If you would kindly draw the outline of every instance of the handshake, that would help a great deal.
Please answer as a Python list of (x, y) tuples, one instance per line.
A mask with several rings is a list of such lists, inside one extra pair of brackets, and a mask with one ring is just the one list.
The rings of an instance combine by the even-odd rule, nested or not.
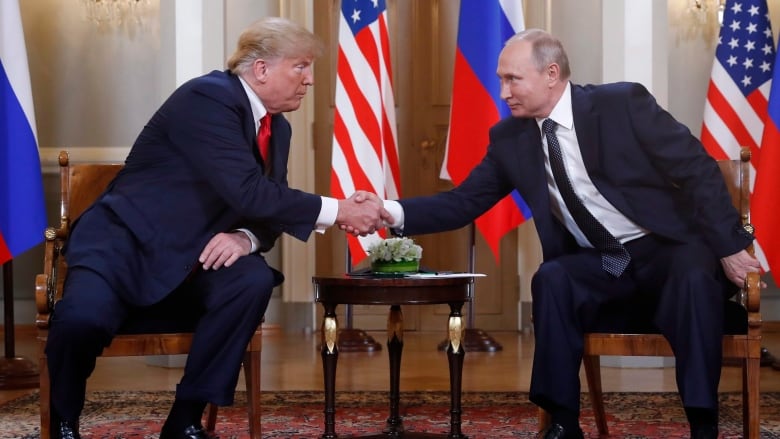
[(373, 233), (389, 224), (393, 224), (393, 219), (389, 212), (384, 208), (383, 200), (376, 195), (366, 191), (357, 191), (347, 199), (338, 200), (338, 211), (336, 222), (341, 230), (356, 236), (365, 236)]

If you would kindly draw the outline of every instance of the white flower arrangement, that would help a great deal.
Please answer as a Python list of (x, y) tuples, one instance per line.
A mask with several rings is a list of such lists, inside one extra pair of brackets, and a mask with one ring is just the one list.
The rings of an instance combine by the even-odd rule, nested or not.
[(414, 243), (411, 238), (401, 237), (394, 237), (381, 240), (370, 245), (368, 249), (369, 258), (372, 263), (377, 261), (388, 262), (415, 261), (419, 261), (422, 256), (422, 247)]

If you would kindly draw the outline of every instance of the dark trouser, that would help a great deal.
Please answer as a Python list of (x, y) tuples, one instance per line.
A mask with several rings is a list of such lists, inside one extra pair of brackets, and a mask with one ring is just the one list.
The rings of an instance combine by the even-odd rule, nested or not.
[(599, 253), (590, 248), (543, 263), (532, 280), (533, 314), (536, 341), (530, 392), (530, 400), (549, 411), (564, 409), (579, 414), (580, 388), (579, 373), (583, 350), (583, 333), (610, 325), (601, 318), (604, 308), (636, 313), (636, 309), (620, 309), (620, 303), (644, 303), (653, 323), (669, 341), (675, 354), (677, 384), (684, 406), (717, 410), (717, 393), (722, 361), (722, 342), (725, 299), (735, 291), (723, 273), (718, 259), (706, 245), (696, 242), (682, 244), (668, 242), (651, 235), (626, 244), (632, 260), (625, 273), (617, 279), (602, 270)]
[(250, 255), (239, 259), (230, 267), (206, 271), (200, 270), (161, 302), (150, 307), (138, 308), (125, 303), (104, 279), (92, 270), (76, 267), (68, 271), (63, 298), (56, 306), (46, 348), (51, 384), (52, 408), (61, 419), (71, 421), (77, 420), (84, 405), (86, 381), (94, 369), (96, 358), (125, 324), (138, 318), (168, 316), (172, 319), (180, 319), (181, 313), (195, 313), (197, 321), (192, 346), (175, 396), (180, 399), (213, 403), (223, 406), (232, 404), (243, 356), (249, 341), (262, 319), (275, 284), (274, 274), (261, 257)]

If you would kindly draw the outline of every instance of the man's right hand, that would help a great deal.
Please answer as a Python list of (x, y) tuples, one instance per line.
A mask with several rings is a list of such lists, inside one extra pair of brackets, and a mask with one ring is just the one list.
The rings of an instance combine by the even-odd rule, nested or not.
[(356, 236), (365, 236), (373, 233), (377, 230), (383, 227), (385, 223), (392, 223), (392, 216), (383, 208), (383, 202), (377, 195), (364, 191), (356, 191), (350, 198), (338, 201), (338, 211), (336, 222), (341, 229)]

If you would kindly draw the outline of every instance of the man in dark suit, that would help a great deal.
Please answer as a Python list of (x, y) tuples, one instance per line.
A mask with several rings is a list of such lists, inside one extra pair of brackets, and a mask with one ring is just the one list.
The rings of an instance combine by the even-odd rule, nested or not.
[[(46, 348), (52, 387), (52, 427), (55, 437), (78, 438), (78, 419), (84, 404), (86, 380), (94, 369), (96, 358), (132, 315), (176, 317), (188, 310), (197, 318), (193, 343), (170, 413), (162, 429), (161, 438), (207, 438), (199, 420), (208, 401), (221, 406), (231, 405), (245, 347), (262, 319), (274, 287), (284, 281), (281, 273), (269, 266), (261, 253), (270, 249), (282, 232), (306, 241), (313, 230), (322, 230), (338, 222), (358, 234), (372, 233), (388, 217), (376, 195), (360, 193), (347, 200), (336, 200), (288, 188), (286, 173), (292, 128), (281, 113), (296, 110), (313, 81), (312, 62), (321, 52), (321, 42), (305, 28), (281, 18), (266, 18), (251, 25), (241, 36), (226, 71), (215, 71), (181, 85), (163, 104), (140, 133), (122, 169), (103, 195), (75, 222), (65, 253), (69, 267), (63, 299), (56, 305)], [(270, 123), (270, 135), (258, 140), (258, 132), (267, 128)], [(161, 313), (161, 309), (176, 309), (176, 313)], [(258, 143), (269, 144), (261, 154)]]
[(552, 414), (552, 425), (539, 435), (545, 438), (582, 438), (578, 421), (580, 392), (579, 371), (583, 350), (583, 332), (605, 323), (600, 317), (609, 308), (626, 311), (623, 304), (635, 299), (647, 304), (648, 316), (670, 341), (676, 353), (677, 383), (694, 438), (717, 438), (718, 403), (717, 391), (721, 368), (724, 301), (743, 283), (747, 272), (759, 270), (759, 263), (745, 251), (753, 238), (741, 226), (717, 165), (690, 131), (661, 107), (641, 84), (629, 83), (581, 86), (569, 83), (570, 71), (566, 52), (558, 40), (541, 30), (525, 30), (509, 40), (499, 56), (497, 71), (503, 97), (513, 114), (490, 129), (490, 144), (483, 160), (457, 188), (437, 195), (384, 202), (395, 221), (391, 226), (410, 236), (464, 227), (516, 188), (529, 205), (543, 250), (543, 261), (532, 281), (533, 310), (536, 342), (530, 393), (531, 400)]

